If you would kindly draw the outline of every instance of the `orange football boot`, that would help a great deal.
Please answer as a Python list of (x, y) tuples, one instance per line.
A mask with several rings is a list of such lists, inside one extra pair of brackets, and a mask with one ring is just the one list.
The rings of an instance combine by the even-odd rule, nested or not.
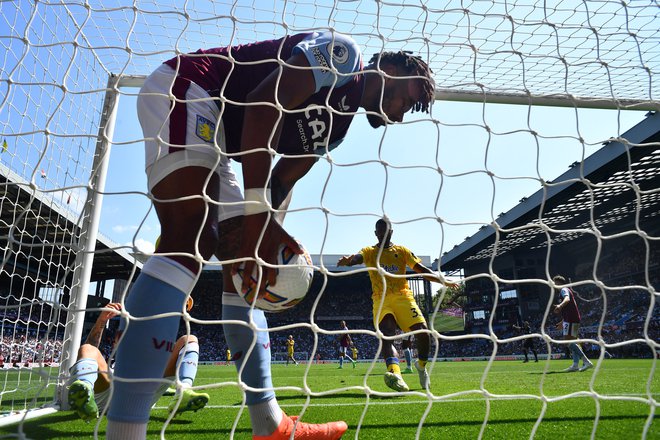
[(338, 421), (320, 424), (312, 424), (300, 422), (296, 416), (290, 417), (283, 413), (283, 417), (278, 427), (272, 434), (265, 436), (253, 436), (253, 440), (288, 440), (292, 439), (297, 440), (339, 440), (347, 429), (347, 424), (343, 421)]

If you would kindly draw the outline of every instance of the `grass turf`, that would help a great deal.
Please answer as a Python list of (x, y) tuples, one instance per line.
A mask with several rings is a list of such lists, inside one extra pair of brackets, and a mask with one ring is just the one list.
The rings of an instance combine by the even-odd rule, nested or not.
[[(349, 365), (338, 371), (336, 364), (305, 365), (293, 366), (273, 365), (274, 386), (284, 388), (277, 391), (279, 403), (291, 415), (300, 413), (306, 401), (305, 393), (297, 388), (308, 387), (311, 394), (302, 419), (308, 423), (342, 419), (348, 423), (349, 429), (343, 438), (382, 439), (453, 439), (489, 438), (528, 439), (534, 433), (534, 438), (590, 438), (593, 430), (597, 439), (660, 438), (660, 429), (653, 419), (655, 408), (648, 400), (651, 396), (656, 402), (660, 396), (660, 379), (653, 375), (653, 360), (603, 360), (599, 369), (580, 373), (562, 373), (571, 361), (563, 360), (533, 363), (495, 361), (489, 369), (487, 362), (435, 363), (432, 370), (432, 396), (421, 393), (416, 373), (404, 376), (412, 391), (410, 395), (397, 395), (385, 387), (383, 380), (384, 367), (381, 362), (374, 365), (362, 363), (355, 370)], [(169, 398), (163, 396), (152, 411), (148, 438), (158, 439), (164, 426), (166, 439), (214, 439), (223, 438), (250, 439), (250, 424), (246, 409), (241, 412), (242, 393), (235, 384), (236, 372), (233, 366), (200, 366), (195, 386), (213, 386), (205, 391), (212, 396), (208, 406), (197, 413), (185, 413), (167, 423)], [(96, 428), (99, 438), (104, 438), (106, 422), (103, 417), (99, 424), (82, 422), (73, 412), (61, 412), (25, 422), (21, 428), (29, 439), (92, 439)], [(18, 424), (0, 428), (0, 436), (18, 433)], [(5, 391), (11, 380), (7, 376)]]

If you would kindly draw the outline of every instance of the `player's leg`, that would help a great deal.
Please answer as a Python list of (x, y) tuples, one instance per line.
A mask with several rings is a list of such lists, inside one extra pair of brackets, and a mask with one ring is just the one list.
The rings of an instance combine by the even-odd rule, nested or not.
[[(294, 427), (294, 421), (283, 412), (272, 390), (272, 384), (270, 364), (270, 344), (264, 312), (239, 303), (242, 299), (236, 295), (233, 299), (227, 299), (227, 292), (223, 296), (222, 320), (242, 321), (246, 324), (223, 324), (224, 331), (227, 342), (235, 356), (235, 364), (240, 375), (239, 380), (251, 387), (262, 391), (246, 391), (246, 402), (251, 419), (253, 439), (288, 439)], [(335, 422), (319, 425), (311, 425), (298, 422), (295, 426), (296, 434), (293, 438), (338, 439), (347, 428), (345, 422)]]
[(195, 380), (197, 372), (199, 356), (199, 346), (197, 337), (193, 335), (184, 335), (179, 338), (176, 343), (165, 370), (164, 377), (172, 377), (177, 375), (177, 364), (178, 366), (178, 379), (181, 384), (176, 390), (173, 400), (168, 407), (168, 411), (174, 411), (178, 414), (188, 411), (197, 411), (203, 408), (209, 402), (209, 394), (195, 391), (191, 389)]
[[(275, 440), (297, 439), (338, 440), (348, 428), (344, 421), (319, 424), (309, 424), (294, 420), (283, 412), (278, 403), (274, 391), (268, 389), (273, 387), (271, 375), (271, 351), (267, 323), (264, 312), (256, 309), (251, 309), (237, 293), (232, 281), (229, 265), (223, 265), (223, 299), (222, 320), (241, 321), (245, 324), (224, 324), (223, 327), (229, 348), (234, 355), (235, 365), (240, 375), (239, 379), (250, 387), (263, 390), (255, 392), (246, 391), (246, 401), (250, 416), (254, 440)], [(227, 217), (220, 225), (220, 246), (216, 251), (216, 255), (220, 261), (232, 258), (238, 246), (237, 238), (239, 234), (234, 234), (235, 228), (240, 227), (240, 220)]]
[[(568, 345), (569, 352), (571, 355), (573, 361), (572, 365), (565, 369), (564, 371), (569, 372), (579, 371), (579, 362), (581, 358), (581, 350), (577, 343), (573, 342)], [(563, 339), (570, 341), (577, 339), (577, 332), (578, 328), (577, 325), (573, 323), (563, 322), (562, 329), (563, 335)]]
[(418, 353), (418, 362), (423, 369), (428, 361), (430, 346), (430, 338), (427, 332), (428, 328), (425, 322), (423, 323), (418, 323), (411, 326), (410, 329), (414, 331), (421, 330), (425, 331), (423, 333), (419, 333), (415, 335), (415, 340), (416, 346)]
[(535, 362), (538, 362), (538, 355), (534, 342), (530, 339), (529, 341), (531, 342), (527, 343), (527, 350), (531, 351), (534, 356)]
[[(575, 342), (575, 346), (574, 350), (577, 352), (578, 360), (582, 360), (583, 364), (579, 371), (585, 371), (593, 367), (592, 362), (588, 358), (582, 349), (581, 345)], [(579, 332), (579, 324), (575, 324), (575, 331), (576, 339)]]
[(430, 388), (430, 377), (426, 368), (428, 360), (430, 348), (430, 338), (426, 321), (419, 307), (412, 296), (409, 296), (399, 296), (395, 298), (392, 306), (395, 311), (396, 323), (405, 331), (423, 331), (420, 333), (415, 334), (415, 342), (418, 354), (418, 358), (413, 365), (419, 376), (420, 386), (424, 389)]
[[(387, 372), (384, 377), (385, 384), (392, 389), (400, 392), (409, 391), (409, 387), (402, 378), (400, 369), (398, 353), (395, 347), (393, 339), (383, 339), (383, 356), (386, 364)], [(378, 328), (386, 337), (392, 337), (396, 335), (396, 331), (398, 327), (393, 314), (388, 313), (381, 317)]]
[[(388, 339), (383, 341), (383, 356), (385, 360), (388, 371), (396, 374), (400, 374), (400, 370), (398, 353), (394, 344), (393, 340)], [(387, 337), (392, 337), (396, 335), (397, 324), (392, 314), (387, 314), (380, 320), (379, 327), (380, 331)]]
[(524, 357), (523, 363), (525, 363), (529, 362), (528, 355), (528, 350), (526, 342), (525, 343), (524, 341), (522, 350)]
[[(420, 385), (423, 389), (428, 389), (430, 386), (430, 376), (426, 367), (428, 359), (430, 344), (430, 338), (427, 332), (415, 334), (415, 338), (418, 354), (418, 360), (414, 362), (414, 367), (418, 374)], [(428, 329), (425, 323), (419, 323), (412, 326), (410, 330), (428, 330)]]
[[(134, 318), (127, 325), (117, 350), (112, 398), (108, 418), (107, 438), (112, 439), (145, 438), (151, 404), (160, 385), (171, 349), (175, 343), (180, 317), (175, 315), (154, 319), (149, 318), (157, 314), (180, 313), (201, 269), (201, 259), (208, 259), (213, 253), (217, 240), (216, 223), (217, 219), (216, 204), (206, 202), (205, 197), (218, 200), (218, 177), (214, 171), (220, 156), (212, 138), (209, 143), (196, 136), (201, 114), (204, 121), (215, 121), (212, 104), (190, 101), (199, 98), (208, 98), (208, 94), (192, 83), (178, 79), (174, 81), (173, 71), (165, 72), (162, 67), (147, 79), (138, 99), (138, 113), (146, 141), (148, 184), (161, 226), (161, 235), (158, 253), (145, 263), (126, 300), (124, 308)], [(172, 104), (169, 99), (170, 89), (182, 102)], [(141, 379), (137, 381), (126, 382), (120, 379)], [(214, 132), (209, 126), (206, 132)]]
[(342, 369), (345, 356), (345, 352), (346, 348), (344, 346), (340, 345), (339, 352), (339, 365), (338, 369)]
[(413, 372), (412, 367), (412, 356), (411, 341), (410, 337), (402, 339), (402, 347), (404, 355), (406, 362), (406, 369), (402, 372), (408, 374)]
[(71, 378), (72, 382), (68, 390), (68, 396), (69, 404), (72, 410), (76, 411), (83, 420), (88, 421), (99, 417), (98, 407), (94, 395), (108, 389), (110, 385), (108, 374), (108, 365), (97, 347), (89, 344), (83, 344), (79, 349), (76, 363), (70, 369)]

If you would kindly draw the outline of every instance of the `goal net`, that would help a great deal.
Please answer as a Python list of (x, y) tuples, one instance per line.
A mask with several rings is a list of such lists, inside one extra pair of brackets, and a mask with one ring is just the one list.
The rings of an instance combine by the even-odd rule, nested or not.
[[(407, 115), (403, 123), (372, 131), (360, 109), (344, 143), (321, 159), (297, 186), (284, 225), (315, 257), (317, 293), (310, 305), (296, 307), (295, 319), (268, 315), (281, 334), (291, 332), (308, 343), (304, 347), (304, 386), (284, 386), (304, 397), (295, 412), (309, 411), (319, 396), (350, 391), (361, 395), (349, 435), (369, 439), (374, 396), (392, 396), (381, 379), (383, 335), (371, 322), (370, 289), (363, 266), (346, 272), (336, 267), (337, 259), (374, 243), (373, 224), (384, 215), (392, 221), (395, 241), (428, 258), (429, 267), (441, 273), (447, 253), (485, 230), (495, 230), (491, 243), (472, 258), (485, 263), (470, 271), (454, 261), (453, 275), (467, 274), (460, 306), (442, 300), (447, 291), (434, 283), (429, 291), (415, 291), (430, 328), (432, 380), (444, 366), (439, 359), (481, 357), (486, 361), (477, 378), (463, 389), (441, 388), (411, 392), (424, 408), (403, 422), (399, 437), (419, 438), (428, 432), (435, 404), (476, 396), (485, 402), (473, 416), (481, 421), (470, 435), (485, 436), (493, 402), (529, 398), (542, 407), (527, 434), (533, 437), (544, 424), (548, 403), (585, 395), (595, 402), (592, 429), (579, 434), (595, 436), (605, 400), (632, 401), (644, 407), (639, 435), (651, 437), (658, 393), (652, 366), (632, 396), (618, 390), (601, 392), (596, 385), (606, 353), (627, 342), (644, 345), (645, 354), (657, 355), (658, 230), (646, 227), (657, 219), (658, 129), (637, 145), (622, 135), (660, 110), (658, 77), (660, 66), (659, 10), (656, 2), (578, 1), (406, 1), (338, 0), (154, 1), (0, 1), (0, 333), (0, 409), (5, 423), (20, 422), (11, 431), (22, 433), (32, 415), (59, 410), (80, 343), (107, 301), (122, 301), (159, 233), (143, 173), (143, 137), (133, 108), (143, 79), (167, 59), (203, 48), (237, 45), (304, 32), (331, 30), (352, 36), (367, 62), (373, 53), (403, 49), (418, 54), (433, 70), (437, 98), (430, 114)], [(561, 268), (561, 244), (588, 235), (591, 261), (576, 262), (572, 275), (592, 318), (587, 343), (596, 346), (594, 379), (578, 390), (544, 388), (553, 357), (564, 357), (561, 335), (547, 326), (554, 324), (551, 276)], [(559, 189), (552, 181), (570, 166), (582, 171), (587, 158), (600, 150), (605, 141), (625, 149), (651, 151), (636, 162), (625, 152), (620, 180), (595, 187), (583, 171), (574, 175), (584, 191), (575, 206), (587, 207), (583, 224), (544, 223), (544, 202)], [(373, 360), (356, 383), (321, 392), (307, 385), (315, 379), (319, 351), (326, 346), (323, 360), (334, 359), (339, 320), (346, 320), (359, 346), (360, 360)], [(542, 380), (533, 391), (489, 387), (502, 352), (536, 337), (546, 366), (537, 371)], [(206, 342), (200, 361), (224, 360), (225, 342), (220, 328), (219, 288), (194, 291), (208, 307), (183, 317)], [(547, 240), (509, 255), (512, 272), (495, 270), (495, 259), (508, 249), (497, 244), (524, 246), (529, 223), (503, 230), (504, 215), (539, 190), (542, 194), (534, 225)], [(595, 219), (601, 201), (611, 194), (616, 212), (616, 184), (632, 191), (632, 215), (638, 217), (624, 230), (607, 233)], [(632, 254), (638, 278), (610, 285), (607, 270), (632, 236), (643, 250)], [(618, 315), (638, 316), (641, 330), (620, 340), (603, 338), (608, 322), (622, 320)], [(440, 332), (432, 325), (447, 307), (464, 331)], [(530, 336), (498, 331), (531, 318), (538, 321)], [(332, 295), (345, 288), (354, 289), (365, 301), (346, 301)], [(636, 309), (628, 310), (614, 291), (634, 292)], [(503, 298), (499, 293), (534, 283), (531, 296), (522, 288)], [(526, 271), (517, 261), (533, 260), (536, 271)], [(226, 382), (208, 380), (208, 389), (222, 389)], [(217, 275), (221, 261), (203, 261)], [(646, 164), (642, 174), (627, 173), (640, 163)], [(480, 307), (473, 307), (476, 295), (485, 298)], [(620, 226), (621, 220), (611, 215), (607, 221)], [(508, 304), (512, 315), (497, 311)]]

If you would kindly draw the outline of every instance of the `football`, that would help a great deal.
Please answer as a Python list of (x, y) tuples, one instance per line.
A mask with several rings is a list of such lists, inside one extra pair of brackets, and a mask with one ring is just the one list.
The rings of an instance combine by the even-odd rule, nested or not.
[[(265, 297), (256, 299), (256, 289), (252, 288), (245, 294), (240, 293), (244, 273), (241, 267), (233, 277), (234, 286), (248, 304), (254, 303), (256, 308), (270, 312), (279, 312), (289, 309), (302, 301), (311, 285), (313, 277), (313, 269), (311, 257), (303, 247), (303, 254), (295, 254), (287, 245), (281, 245), (278, 250), (277, 259), (277, 277), (275, 286), (267, 285)], [(257, 271), (256, 266), (252, 276), (253, 281), (257, 283)]]

